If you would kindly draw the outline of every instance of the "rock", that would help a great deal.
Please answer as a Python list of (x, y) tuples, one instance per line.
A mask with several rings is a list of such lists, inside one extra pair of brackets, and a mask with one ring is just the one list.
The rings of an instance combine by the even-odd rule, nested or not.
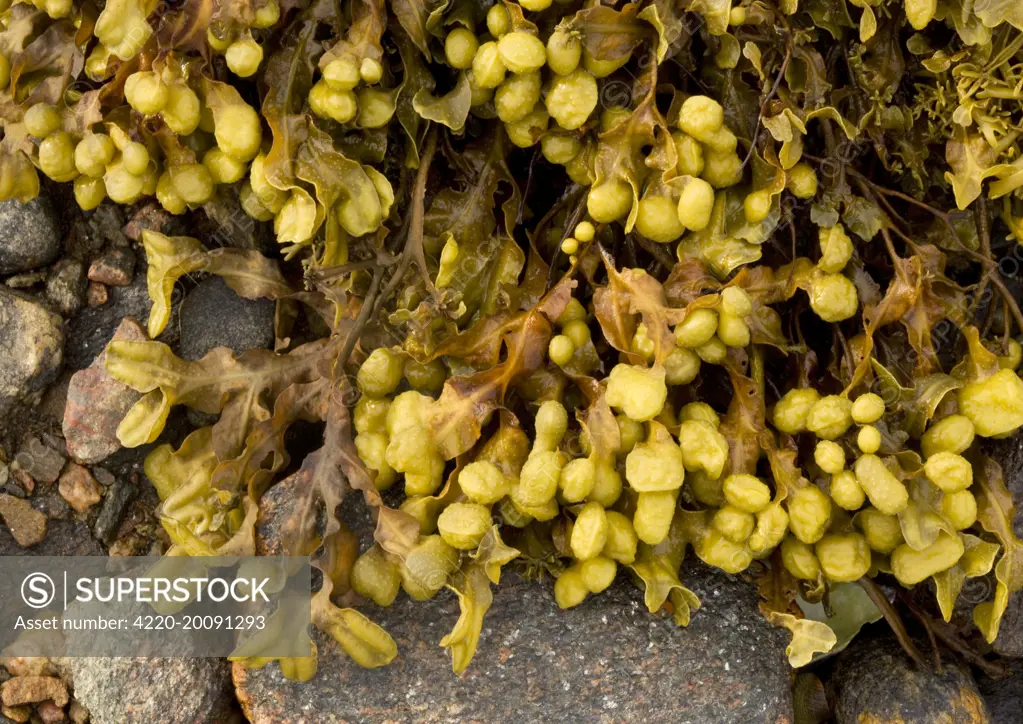
[(24, 556), (81, 556), (106, 555), (106, 551), (92, 536), (88, 526), (85, 522), (74, 520), (48, 520), (46, 539), (29, 549), (22, 549), (5, 527), (0, 527), (0, 555), (7, 556), (15, 555)]
[(62, 708), (52, 702), (48, 701), (40, 704), (36, 707), (36, 713), (38, 714), (42, 724), (57, 724), (66, 720), (65, 713)]
[(273, 301), (265, 299), (254, 300), (244, 299), (231, 290), (220, 277), (212, 277), (202, 282), (186, 296), (181, 306), (180, 321), (181, 334), (180, 355), (183, 359), (198, 360), (215, 347), (226, 346), (239, 353), (249, 349), (270, 347), (274, 341), (274, 323), (275, 305)]
[(72, 663), (75, 697), (90, 711), (93, 724), (149, 724), (154, 721), (163, 724), (194, 724), (229, 721), (233, 705), (230, 676), (230, 666), (224, 659), (194, 658), (73, 658)]
[(95, 467), (91, 469), (94, 477), (102, 486), (107, 487), (114, 484), (116, 479), (114, 475), (103, 467)]
[[(1000, 622), (998, 634), (992, 646), (995, 652), (1002, 656), (1015, 659), (1023, 658), (1023, 594), (1016, 592), (1010, 595), (1007, 607)], [(990, 594), (981, 599), (977, 600), (976, 603), (990, 599), (993, 588), (995, 582), (988, 577), (980, 580), (988, 585), (984, 592)]]
[(62, 707), (68, 703), (69, 699), (67, 688), (59, 678), (47, 676), (22, 676), (13, 678), (0, 685), (0, 700), (7, 706), (17, 706), (22, 704), (43, 702), (49, 700)]
[(98, 282), (110, 286), (126, 286), (130, 284), (133, 278), (136, 260), (135, 255), (130, 248), (115, 248), (93, 261), (88, 270), (88, 279), (94, 282)]
[(15, 497), (22, 498), (26, 497), (26, 493), (17, 482), (10, 480), (4, 486), (0, 487), (0, 492), (6, 493), (14, 496)]
[(948, 724), (986, 724), (989, 720), (987, 709), (968, 668), (946, 652), (942, 659), (942, 672), (935, 672), (930, 661), (923, 667), (916, 666), (885, 627), (877, 627), (872, 632), (863, 631), (852, 644), (835, 658), (828, 686), (836, 724), (858, 724), (864, 722), (944, 722)]
[(678, 627), (670, 617), (650, 614), (642, 603), (642, 594), (625, 579), (574, 609), (560, 611), (554, 602), (550, 583), (527, 582), (509, 574), (495, 590), (494, 603), (485, 618), (479, 648), (472, 663), (462, 677), (451, 674), (449, 654), (437, 645), (459, 616), (456, 597), (445, 593), (428, 602), (414, 603), (404, 598), (388, 609), (373, 608), (366, 613), (390, 632), (398, 645), (399, 656), (387, 667), (365, 671), (349, 660), (331, 638), (316, 633), (320, 664), (316, 676), (307, 683), (288, 682), (274, 664), (255, 670), (234, 666), (236, 692), (247, 717), (254, 722), (339, 722), (355, 720), (445, 722), (480, 721), (639, 721), (762, 723), (792, 723), (791, 672), (784, 654), (787, 636), (764, 621), (757, 611), (755, 586), (699, 564), (685, 563), (681, 577), (704, 601), (687, 628)]
[(0, 719), (0, 724), (7, 724), (7, 722), (15, 722), (19, 724), (23, 724), (29, 721), (31, 716), (31, 707), (27, 706), (12, 707), (2, 706), (2, 719)]
[(37, 544), (46, 537), (47, 527), (47, 519), (45, 515), (35, 509), (25, 500), (6, 494), (0, 494), (0, 515), (13, 536), (20, 546), (27, 548)]
[(30, 436), (23, 443), (15, 457), (12, 471), (16, 476), (20, 473), (27, 475), (35, 482), (48, 484), (56, 481), (65, 465), (66, 457), (53, 446), (46, 444), (34, 436)]
[(137, 273), (131, 285), (123, 287), (109, 287), (109, 301), (102, 306), (84, 309), (69, 322), (67, 345), (67, 365), (74, 370), (80, 370), (88, 367), (111, 339), (125, 317), (131, 317), (139, 321), (144, 325), (148, 317), (151, 304), (146, 287), (145, 274)]
[(89, 282), (87, 289), (86, 296), (87, 305), (91, 308), (99, 307), (107, 303), (109, 299), (109, 295), (106, 285), (96, 282)]
[(85, 467), (72, 463), (60, 477), (58, 489), (61, 496), (76, 512), (83, 513), (101, 500), (102, 496), (102, 488)]
[(981, 674), (977, 676), (977, 684), (987, 706), (992, 724), (1016, 724), (1020, 719), (1020, 713), (1023, 709), (1023, 662), (1015, 661), (1009, 663), (1007, 675), (1003, 678), (993, 679)]
[(119, 479), (108, 491), (99, 514), (95, 522), (93, 530), (95, 537), (104, 543), (109, 544), (115, 536), (127, 512), (129, 506), (138, 494), (137, 486)]
[(60, 233), (52, 206), (47, 198), (40, 196), (25, 204), (12, 200), (0, 202), (0, 277), (49, 265), (59, 256), (61, 248)]
[(72, 316), (83, 308), (85, 301), (87, 286), (86, 270), (84, 265), (81, 261), (71, 258), (66, 258), (61, 260), (54, 266), (46, 284), (46, 297), (64, 316)]
[[(128, 411), (140, 398), (141, 394), (109, 376), (105, 369), (106, 354), (104, 349), (87, 369), (75, 373), (70, 381), (62, 426), (69, 454), (78, 462), (88, 464), (100, 462), (121, 448), (116, 432), (118, 426)], [(145, 331), (137, 321), (131, 318), (124, 318), (112, 339), (131, 341), (144, 341), (148, 339)]]
[(123, 231), (127, 238), (137, 242), (142, 242), (142, 232), (149, 230), (172, 235), (168, 226), (176, 225), (176, 218), (164, 209), (158, 203), (152, 202), (139, 208), (124, 228)]
[(130, 243), (123, 231), (126, 222), (123, 207), (113, 203), (103, 203), (87, 216), (87, 227), (88, 235), (92, 237), (91, 242), (97, 250), (107, 244), (114, 246), (126, 246)]
[(76, 700), (73, 700), (70, 705), (68, 712), (69, 718), (76, 724), (86, 724), (91, 716), (88, 709)]
[(33, 300), (16, 292), (0, 287), (0, 428), (9, 420), (18, 406), (37, 402), (45, 388), (57, 378), (63, 358), (64, 336), (61, 319)]
[(40, 495), (35, 495), (29, 500), (33, 507), (51, 520), (58, 519), (68, 519), (71, 515), (71, 508), (66, 500), (55, 490), (52, 489)]

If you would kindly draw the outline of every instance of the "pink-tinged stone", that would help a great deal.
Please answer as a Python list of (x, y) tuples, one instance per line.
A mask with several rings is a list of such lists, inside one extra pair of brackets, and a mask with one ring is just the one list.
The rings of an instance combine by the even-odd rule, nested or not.
[(58, 724), (67, 720), (63, 708), (58, 706), (51, 701), (47, 701), (40, 704), (36, 707), (36, 712), (43, 724)]
[(90, 265), (87, 276), (89, 280), (111, 286), (126, 286), (130, 284), (133, 278), (136, 260), (133, 252), (129, 249), (118, 248), (110, 251), (95, 259)]
[[(116, 436), (116, 429), (127, 412), (142, 395), (109, 376), (104, 368), (106, 356), (104, 350), (87, 369), (79, 371), (72, 376), (69, 386), (63, 424), (63, 431), (69, 453), (74, 460), (83, 464), (92, 464), (102, 461), (122, 447)], [(148, 337), (142, 326), (133, 318), (125, 317), (114, 335), (113, 340), (146, 341)]]
[(141, 240), (143, 231), (150, 230), (160, 232), (163, 228), (173, 217), (157, 203), (150, 203), (140, 209), (127, 224), (122, 231), (130, 239), (137, 242)]

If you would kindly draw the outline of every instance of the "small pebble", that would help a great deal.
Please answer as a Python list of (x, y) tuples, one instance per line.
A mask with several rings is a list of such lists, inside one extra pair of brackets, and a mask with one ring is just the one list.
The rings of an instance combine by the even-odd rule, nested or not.
[(107, 303), (109, 299), (109, 295), (107, 287), (103, 284), (95, 281), (90, 281), (88, 285), (86, 296), (88, 306), (91, 308), (99, 307)]
[(88, 279), (94, 282), (98, 282), (110, 286), (126, 286), (130, 284), (133, 278), (136, 261), (134, 253), (130, 249), (124, 248), (115, 248), (93, 261), (88, 270)]
[(71, 462), (64, 473), (60, 476), (58, 488), (61, 496), (76, 512), (83, 513), (87, 511), (102, 499), (102, 488), (86, 468)]

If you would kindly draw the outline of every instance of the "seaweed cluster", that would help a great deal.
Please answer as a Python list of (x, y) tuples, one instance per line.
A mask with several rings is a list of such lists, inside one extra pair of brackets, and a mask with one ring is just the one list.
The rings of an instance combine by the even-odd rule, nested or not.
[[(182, 361), (161, 341), (110, 343), (106, 370), (144, 395), (118, 429), (126, 447), (158, 441), (172, 407), (182, 404), (220, 418), (146, 458), (173, 555), (252, 554), (261, 495), (288, 471), (297, 475), (295, 510), (281, 545), (291, 555), (312, 555), (324, 581), (312, 599), (314, 622), (364, 667), (387, 664), (397, 652), (393, 640), (358, 608), (455, 591), (462, 614), (446, 638), (456, 672), (469, 665), (503, 567), (554, 581), (557, 604), (573, 607), (627, 573), (644, 589), (646, 605), (686, 625), (700, 603), (677, 576), (686, 551), (731, 574), (752, 569), (760, 579), (765, 617), (793, 632), (790, 661), (799, 666), (837, 641), (825, 623), (805, 619), (796, 601), (826, 602), (833, 583), (931, 585), (947, 621), (967, 577), (994, 576), (994, 599), (975, 606), (973, 620), (992, 642), (1010, 595), (1023, 586), (1013, 501), (983, 441), (1012, 435), (1023, 423), (1019, 283), (1008, 266), (1023, 240), (1023, 7), (1012, 0), (643, 0), (631, 3), (553, 0), (198, 0), (163, 6), (151, 0), (0, 2), (0, 197), (28, 200), (40, 192), (40, 176), (73, 186), (85, 212), (105, 202), (159, 206), (168, 213), (232, 225), (237, 210), (273, 228), (280, 253), (205, 247), (196, 239), (144, 232), (154, 341), (169, 322), (172, 292), (184, 275), (219, 274), (238, 295), (277, 302), (276, 347)], [(337, 511), (349, 492), (358, 492), (375, 517), (374, 543), (364, 551)], [(323, 446), (292, 464), (285, 433), (300, 420), (322, 425)], [(278, 662), (287, 677), (305, 679), (316, 673), (315, 653)]]

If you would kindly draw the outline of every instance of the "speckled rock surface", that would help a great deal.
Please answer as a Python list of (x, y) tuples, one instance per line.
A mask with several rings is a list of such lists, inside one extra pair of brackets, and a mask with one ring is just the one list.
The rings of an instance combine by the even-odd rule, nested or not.
[(37, 197), (25, 205), (14, 199), (0, 202), (0, 277), (37, 268), (53, 262), (59, 255), (61, 248), (60, 234), (52, 206), (46, 197)]
[(1023, 662), (1015, 661), (1010, 664), (1007, 677), (996, 680), (982, 676), (978, 676), (977, 682), (979, 689), (985, 700), (992, 724), (1015, 724), (1023, 718)]
[(657, 721), (743, 724), (792, 722), (790, 672), (784, 654), (786, 635), (768, 625), (757, 613), (753, 584), (692, 564), (684, 565), (681, 578), (700, 596), (704, 605), (687, 628), (680, 628), (668, 617), (648, 614), (635, 587), (625, 580), (574, 609), (561, 612), (554, 603), (550, 583), (525, 582), (509, 575), (495, 591), (495, 602), (485, 619), (479, 650), (462, 678), (451, 673), (449, 655), (437, 644), (458, 617), (458, 603), (451, 593), (425, 603), (413, 603), (403, 597), (391, 608), (366, 611), (393, 635), (400, 653), (388, 668), (364, 671), (347, 659), (330, 638), (318, 637), (319, 669), (315, 679), (302, 685), (286, 681), (273, 663), (261, 670), (233, 669), (238, 697), (249, 719), (260, 724), (359, 721), (461, 722), (466, 721)]
[(75, 697), (90, 710), (92, 724), (206, 724), (230, 721), (233, 704), (230, 688), (230, 666), (225, 660), (193, 658), (146, 659), (142, 658), (71, 658)]
[(31, 298), (0, 286), (0, 429), (8, 422), (10, 415), (19, 405), (36, 401), (41, 394), (57, 377), (63, 358), (64, 333), (62, 319)]
[(67, 257), (60, 260), (53, 266), (46, 283), (45, 296), (51, 305), (66, 317), (72, 316), (82, 309), (85, 303), (88, 281), (86, 277), (86, 269), (83, 263), (76, 259)]
[[(301, 474), (294, 474), (275, 484), (264, 493), (260, 499), (259, 510), (256, 527), (256, 547), (257, 555), (287, 555), (282, 542), (287, 532), (288, 526), (299, 518), (298, 512), (301, 501), (300, 489), (303, 483)], [(360, 520), (352, 521), (350, 514), (343, 517), (350, 528), (358, 535), (372, 535), (372, 522), (365, 513)], [(317, 519), (318, 529), (322, 531), (323, 517), (321, 512)], [(348, 496), (348, 501), (357, 496)], [(349, 503), (346, 507), (355, 507)]]
[(215, 347), (227, 346), (237, 353), (253, 348), (270, 347), (274, 340), (273, 326), (275, 305), (273, 301), (265, 299), (251, 300), (240, 297), (218, 277), (211, 277), (201, 283), (185, 297), (181, 307), (180, 318), (181, 339), (180, 344), (180, 357), (191, 360), (199, 359)]
[(861, 632), (852, 645), (836, 657), (828, 684), (836, 724), (862, 724), (866, 722), (886, 722), (962, 724), (985, 724), (990, 721), (986, 705), (968, 668), (960, 663), (951, 655), (942, 656), (942, 672), (936, 672), (930, 664), (917, 667), (881, 623), (868, 632)]

